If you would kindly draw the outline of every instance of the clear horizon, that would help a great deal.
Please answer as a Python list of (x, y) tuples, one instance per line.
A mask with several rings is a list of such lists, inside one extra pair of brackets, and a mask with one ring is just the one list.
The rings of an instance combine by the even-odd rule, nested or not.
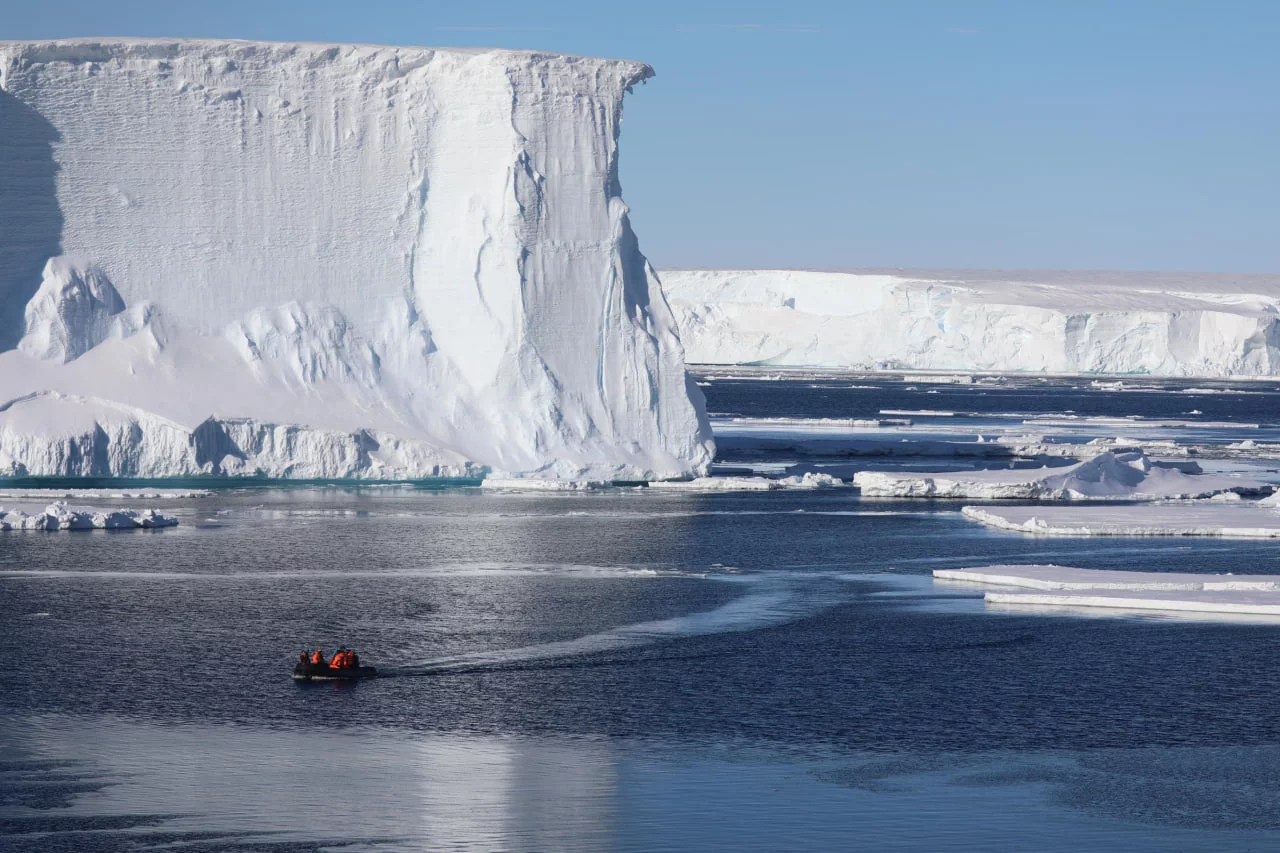
[(108, 7), (77, 0), (52, 0), (7, 11), (4, 38), (17, 40), (71, 37), (203, 37), (532, 49), (642, 60), (658, 74), (627, 99), (621, 146), (621, 182), (644, 253), (660, 268), (826, 268), (1075, 269), (1280, 273), (1280, 111), (1274, 93), (1280, 74), (1280, 4), (1257, 2), (904, 2), (891, 5), (829, 2), (680, 4), (663, 0), (638, 9), (603, 10), (578, 0), (541, 10), (508, 0), (423, 6), (402, 0), (371, 0), (356, 7), (329, 0), (308, 4), (304, 15), (292, 4), (231, 0), (209, 8), (146, 1)]

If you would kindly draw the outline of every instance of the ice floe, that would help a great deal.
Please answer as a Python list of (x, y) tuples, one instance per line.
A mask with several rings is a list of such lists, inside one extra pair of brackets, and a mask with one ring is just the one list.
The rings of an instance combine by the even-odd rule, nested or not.
[(948, 473), (863, 471), (855, 474), (854, 483), (866, 497), (962, 498), (990, 500), (1158, 500), (1170, 498), (1201, 498), (1229, 491), (1252, 493), (1270, 492), (1271, 487), (1260, 481), (1228, 476), (1202, 474), (1195, 462), (1158, 462), (1139, 452), (1108, 452), (1068, 467), (1053, 468), (980, 470)]
[(1036, 590), (1032, 592), (994, 590), (984, 593), (985, 601), (1000, 604), (1042, 605), (1269, 615), (1280, 615), (1280, 575), (1229, 575), (1095, 570), (1048, 565), (994, 565), (969, 569), (940, 569), (933, 572), (935, 579)]
[(1280, 512), (1257, 501), (1234, 503), (1209, 501), (1192, 503), (1155, 503), (1126, 506), (1083, 506), (1079, 505), (1045, 506), (987, 507), (965, 506), (961, 513), (970, 520), (1004, 531), (1057, 536), (1212, 536), (1258, 538), (1280, 538)]

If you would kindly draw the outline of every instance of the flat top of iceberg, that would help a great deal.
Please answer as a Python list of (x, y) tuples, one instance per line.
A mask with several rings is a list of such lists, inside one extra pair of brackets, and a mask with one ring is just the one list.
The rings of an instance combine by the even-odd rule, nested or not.
[(94, 54), (95, 49), (136, 51), (148, 53), (188, 51), (205, 51), (226, 53), (237, 50), (267, 50), (291, 52), (301, 50), (319, 53), (336, 50), (348, 50), (365, 56), (381, 53), (416, 54), (492, 55), (523, 63), (554, 59), (633, 66), (641, 80), (653, 76), (654, 71), (648, 64), (635, 60), (601, 58), (539, 50), (453, 46), (392, 45), (352, 42), (264, 41), (242, 39), (139, 37), (76, 37), (61, 39), (31, 40), (0, 39), (0, 51), (18, 47), (31, 59), (42, 61), (93, 61), (99, 57)]

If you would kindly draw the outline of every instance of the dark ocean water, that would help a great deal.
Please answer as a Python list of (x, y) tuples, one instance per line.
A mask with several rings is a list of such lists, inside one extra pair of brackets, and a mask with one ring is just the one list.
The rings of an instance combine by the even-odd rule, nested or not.
[[(994, 534), (961, 519), (956, 502), (860, 500), (851, 491), (685, 494), (629, 489), (579, 494), (491, 494), (475, 489), (254, 487), (162, 502), (182, 520), (178, 529), (114, 533), (5, 533), (0, 545), (0, 849), (369, 850), (837, 850), (1269, 850), (1280, 843), (1280, 624), (988, 611), (978, 593), (933, 587), (930, 570), (1010, 560), (1149, 570), (1280, 573), (1276, 543), (1203, 539), (1055, 539)], [(1278, 399), (1273, 386), (1188, 400), (1187, 384), (1128, 393), (1034, 383), (1028, 390), (948, 386), (935, 396), (910, 383), (807, 377), (785, 381), (715, 380), (706, 389), (711, 410), (757, 417), (870, 417), (882, 409), (1180, 416), (1268, 423)], [(301, 646), (350, 644), (388, 677), (354, 685), (296, 685), (287, 674)]]

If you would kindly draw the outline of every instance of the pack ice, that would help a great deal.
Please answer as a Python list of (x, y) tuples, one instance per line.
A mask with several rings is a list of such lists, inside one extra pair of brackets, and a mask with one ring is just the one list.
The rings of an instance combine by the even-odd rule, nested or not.
[(708, 364), (757, 364), (835, 368), (1024, 371), (1230, 377), (1280, 375), (1280, 275), (1234, 275), (1174, 273), (911, 271), (828, 272), (793, 270), (663, 270), (661, 276), (679, 323), (690, 362)]
[(395, 479), (500, 472), (523, 476), (650, 480), (702, 473), (713, 447), (700, 393), (687, 379), (676, 325), (652, 269), (638, 248), (620, 192), (617, 147), (623, 95), (653, 72), (641, 63), (522, 52), (192, 40), (74, 40), (0, 44), (0, 475), (184, 476), (198, 473)]

